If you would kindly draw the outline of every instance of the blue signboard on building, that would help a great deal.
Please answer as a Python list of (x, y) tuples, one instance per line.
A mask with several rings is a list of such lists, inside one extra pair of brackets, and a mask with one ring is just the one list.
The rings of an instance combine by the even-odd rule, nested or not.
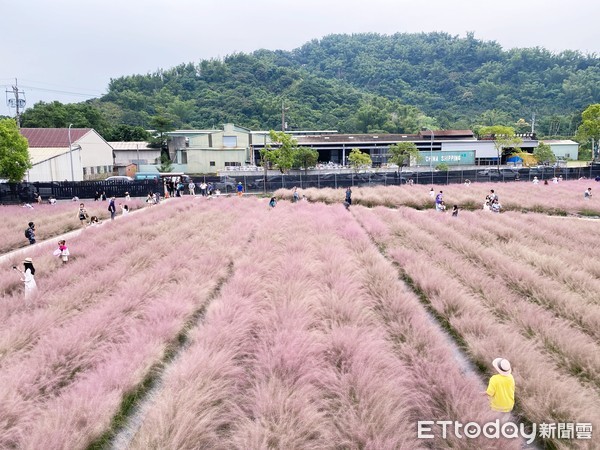
[(475, 151), (471, 150), (467, 151), (436, 151), (430, 152), (423, 150), (420, 153), (420, 158), (416, 165), (427, 166), (431, 165), (435, 166), (438, 164), (444, 163), (448, 165), (475, 165)]

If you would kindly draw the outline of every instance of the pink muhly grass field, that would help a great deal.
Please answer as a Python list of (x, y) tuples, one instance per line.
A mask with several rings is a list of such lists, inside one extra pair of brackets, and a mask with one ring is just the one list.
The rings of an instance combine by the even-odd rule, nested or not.
[[(243, 209), (238, 212), (226, 205), (206, 204), (201, 207), (190, 200), (165, 205), (148, 212), (149, 216), (138, 215), (89, 230), (72, 241), (72, 254), (78, 255), (64, 267), (44, 258), (36, 259), (39, 291), (32, 310), (8, 308), (4, 314), (5, 324), (0, 341), (5, 345), (0, 357), (0, 413), (5, 425), (0, 428), (0, 447), (55, 448), (84, 448), (107, 430), (124, 394), (136, 387), (162, 357), (192, 312), (204, 304), (220, 279), (226, 276), (228, 264), (242, 248), (244, 241), (236, 238), (240, 233), (234, 225), (251, 227), (254, 219), (244, 220)], [(28, 327), (22, 318), (34, 312), (39, 327)], [(107, 262), (107, 266), (96, 268), (95, 259)], [(6, 300), (19, 302), (13, 295), (1, 303), (6, 306)]]
[[(473, 183), (468, 186), (462, 184), (434, 185), (434, 192), (443, 191), (445, 203), (449, 210), (457, 203), (461, 209), (477, 210), (482, 208), (486, 196), (493, 188), (498, 195), (503, 211), (528, 211), (562, 215), (573, 214), (600, 216), (600, 188), (591, 199), (584, 199), (583, 193), (590, 186), (594, 195), (596, 184), (593, 180), (574, 180), (546, 185), (541, 184), (535, 185), (527, 182), (487, 183)], [(429, 195), (431, 186), (427, 185), (352, 187), (352, 195), (353, 205), (360, 205), (369, 207), (382, 206), (395, 208), (406, 206), (418, 209), (429, 209), (434, 207), (434, 198)], [(328, 204), (343, 203), (345, 195), (345, 187), (340, 189), (324, 188), (299, 189), (300, 195), (305, 195), (310, 202), (322, 202)], [(280, 189), (274, 193), (279, 198), (291, 200), (292, 190)]]
[[(496, 416), (489, 411), (480, 382), (461, 373), (444, 338), (435, 329), (416, 298), (398, 280), (391, 265), (382, 258), (358, 224), (348, 221), (348, 213), (342, 208), (319, 205), (282, 203), (268, 214), (243, 257), (235, 261), (232, 277), (224, 284), (219, 297), (212, 302), (187, 351), (169, 368), (161, 389), (134, 440), (132, 448), (232, 447), (329, 448), (333, 446), (377, 448), (418, 448), (424, 445), (416, 439), (416, 421), (449, 418), (491, 420)], [(484, 441), (454, 441), (464, 448), (481, 448)], [(518, 442), (491, 442), (497, 448), (517, 448)], [(431, 443), (437, 447), (451, 445), (441, 440)]]
[[(177, 198), (130, 216), (89, 229), (67, 242), (72, 257), (64, 267), (49, 248), (32, 247), (39, 291), (27, 308), (18, 275), (9, 270), (0, 285), (0, 448), (86, 448), (113, 429), (111, 423), (126, 395), (135, 391), (146, 378), (156, 376), (156, 388), (139, 413), (142, 426), (132, 428), (129, 448), (489, 448), (522, 449), (521, 440), (448, 439), (417, 440), (417, 420), (492, 421), (502, 416), (490, 410), (484, 391), (494, 357), (503, 356), (511, 360), (517, 384), (515, 416), (534, 422), (590, 422), (600, 427), (600, 362), (598, 349), (597, 244), (600, 232), (593, 221), (509, 212), (498, 214), (463, 211), (457, 216), (402, 207), (429, 208), (433, 201), (423, 186), (353, 189), (356, 202), (377, 207), (342, 206), (343, 190), (304, 191), (312, 202), (282, 202), (270, 209), (265, 198)], [(474, 202), (494, 187), (503, 200), (518, 203), (534, 189), (554, 189), (543, 211), (562, 210), (579, 188), (574, 181), (553, 186), (490, 184), (448, 187), (447, 201)], [(517, 208), (534, 210), (537, 199)], [(184, 346), (177, 345), (184, 330), (188, 338)], [(566, 441), (554, 440), (550, 443), (561, 449)], [(451, 343), (454, 336), (465, 356)], [(416, 292), (401, 279), (410, 279)], [(451, 334), (443, 332), (436, 317)]]
[[(390, 226), (384, 244), (387, 252), (427, 295), (436, 310), (464, 340), (472, 357), (482, 365), (488, 365), (495, 356), (502, 355), (512, 362), (515, 373), (518, 407), (529, 420), (537, 423), (567, 421), (600, 423), (600, 400), (598, 390), (600, 361), (596, 336), (597, 329), (592, 325), (598, 306), (590, 304), (584, 306), (589, 316), (582, 316), (581, 300), (570, 299), (574, 294), (527, 265), (520, 265), (515, 253), (507, 260), (502, 251), (519, 241), (519, 248), (527, 248), (530, 242), (526, 237), (522, 239), (518, 231), (510, 234), (510, 245), (496, 236), (507, 236), (508, 231), (498, 226), (495, 216), (485, 212), (463, 213), (457, 219), (431, 211), (426, 213), (403, 209), (395, 212), (379, 209), (373, 212), (358, 208), (355, 212), (368, 231), (372, 221), (380, 228), (382, 219)], [(554, 228), (560, 223), (563, 227), (589, 226), (586, 221), (548, 219)], [(510, 224), (513, 230), (525, 229), (518, 223), (530, 216), (512, 215)], [(508, 220), (508, 215), (501, 215), (501, 220)], [(563, 249), (556, 244), (557, 254)], [(544, 288), (546, 283), (552, 290)]]

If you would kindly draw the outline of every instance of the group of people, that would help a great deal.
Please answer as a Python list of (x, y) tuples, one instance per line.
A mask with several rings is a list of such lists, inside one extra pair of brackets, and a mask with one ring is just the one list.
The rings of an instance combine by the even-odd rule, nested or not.
[(498, 196), (493, 189), (492, 189), (485, 199), (483, 206), (483, 210), (492, 212), (496, 213), (500, 213), (501, 209), (501, 204), (500, 204)]
[[(441, 189), (437, 195), (432, 187), (430, 190), (430, 196), (435, 198), (435, 207), (436, 211), (441, 212), (446, 212), (447, 208), (445, 203), (443, 199), (443, 192)], [(459, 208), (457, 204), (454, 204), (452, 210), (452, 217), (458, 217)]]

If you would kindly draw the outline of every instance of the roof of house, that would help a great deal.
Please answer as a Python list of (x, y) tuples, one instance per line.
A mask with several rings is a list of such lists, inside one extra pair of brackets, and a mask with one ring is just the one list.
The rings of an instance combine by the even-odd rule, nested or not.
[(432, 130), (434, 131), (427, 130), (423, 130), (418, 133), (423, 137), (430, 137), (433, 132), (434, 137), (440, 137), (438, 138), (447, 137), (474, 137), (474, 134), (472, 130)]
[(380, 134), (339, 134), (329, 135), (299, 136), (295, 138), (299, 144), (306, 143), (322, 143), (326, 142), (333, 143), (380, 142), (394, 142), (419, 139), (419, 135), (409, 134), (389, 134), (384, 133)]
[[(29, 148), (69, 148), (69, 128), (21, 128), (20, 132), (28, 141)], [(91, 128), (70, 128), (71, 145), (76, 142), (92, 130)]]
[(161, 148), (152, 148), (148, 147), (149, 143), (145, 141), (110, 141), (109, 144), (114, 150), (155, 150), (160, 152)]
[(568, 145), (580, 145), (576, 142), (571, 140), (542, 140), (543, 143), (548, 144)]

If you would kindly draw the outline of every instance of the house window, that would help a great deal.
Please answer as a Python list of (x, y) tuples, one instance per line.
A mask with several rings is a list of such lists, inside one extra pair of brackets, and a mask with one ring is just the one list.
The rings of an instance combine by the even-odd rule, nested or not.
[(84, 176), (87, 175), (87, 168), (84, 167), (83, 170), (83, 174)]
[(223, 136), (223, 147), (229, 148), (233, 148), (237, 147), (237, 136)]
[(90, 167), (90, 174), (93, 175), (94, 173), (94, 167)]
[(565, 153), (565, 158), (570, 158), (570, 153)]
[(101, 170), (102, 166), (96, 166), (96, 172), (97, 174), (101, 174), (102, 173)]
[(188, 162), (188, 156), (187, 151), (183, 150), (181, 152), (181, 164), (187, 164)]
[(215, 161), (210, 161), (209, 164), (211, 167), (215, 167), (216, 163), (215, 165)]

